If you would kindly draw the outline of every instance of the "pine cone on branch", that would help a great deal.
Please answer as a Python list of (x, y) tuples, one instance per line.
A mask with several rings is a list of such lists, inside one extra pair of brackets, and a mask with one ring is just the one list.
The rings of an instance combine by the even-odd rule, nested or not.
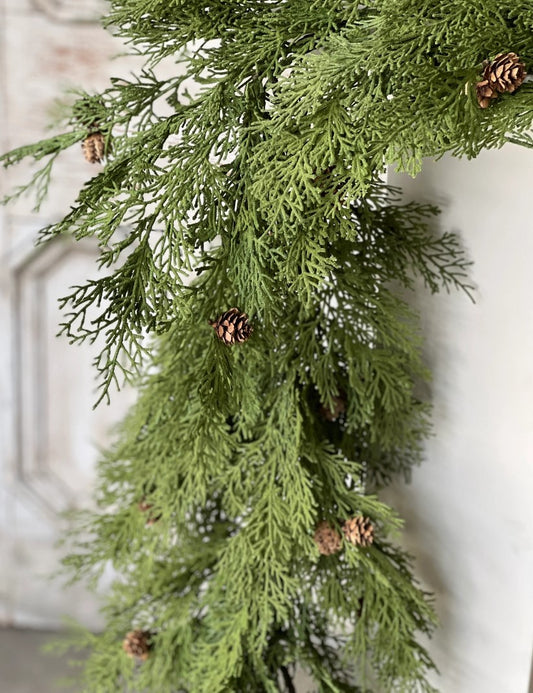
[[(342, 179), (339, 175), (335, 165), (331, 165), (326, 167), (323, 171), (317, 174), (312, 180), (312, 185), (313, 185), (321, 189), (320, 196), (325, 197), (329, 192), (333, 195), (337, 195), (346, 181)], [(344, 202), (346, 198), (342, 197), (341, 201)]]
[(137, 629), (127, 633), (123, 642), (123, 649), (129, 657), (140, 659), (144, 661), (148, 658), (152, 645), (151, 643), (152, 635), (150, 631)]
[(330, 525), (327, 521), (322, 521), (316, 528), (314, 535), (314, 539), (319, 551), (323, 555), (331, 555), (340, 551), (342, 547), (342, 538), (335, 528)]
[(242, 343), (248, 340), (254, 328), (249, 324), (247, 315), (236, 308), (231, 308), (218, 317), (217, 319), (209, 323), (215, 331), (218, 338), (226, 344), (231, 346), (237, 342)]
[(512, 93), (521, 86), (526, 76), (525, 64), (520, 59), (513, 51), (508, 53), (500, 53), (491, 61), (487, 63), (483, 72), (483, 79), (476, 84), (476, 93), (478, 102), (481, 108), (487, 108), (491, 100), (495, 98), (501, 93)]
[(103, 159), (106, 153), (106, 144), (104, 135), (99, 131), (89, 134), (82, 143), (82, 149), (86, 160), (90, 163), (100, 163)]
[(484, 109), (488, 107), (491, 100), (497, 98), (498, 94), (491, 88), (487, 80), (482, 80), (484, 81), (476, 83), (476, 94), (478, 103), (480, 107)]
[(320, 408), (320, 414), (325, 421), (333, 422), (337, 420), (341, 414), (343, 414), (346, 410), (346, 405), (345, 396), (342, 391), (339, 395), (332, 397), (332, 406), (331, 410), (328, 405), (322, 404)]
[(370, 519), (363, 516), (357, 516), (345, 521), (342, 529), (347, 540), (355, 546), (359, 546), (366, 547), (372, 545), (374, 538), (374, 528)]
[(146, 513), (146, 525), (151, 526), (157, 522), (161, 519), (161, 514), (157, 514), (157, 515), (152, 512), (153, 505), (147, 501), (144, 496), (138, 503), (137, 507), (142, 513)]

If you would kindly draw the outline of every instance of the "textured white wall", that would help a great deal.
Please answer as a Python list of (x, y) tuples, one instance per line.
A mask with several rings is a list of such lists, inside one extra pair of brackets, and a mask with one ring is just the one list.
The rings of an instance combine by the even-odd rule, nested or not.
[(426, 344), (425, 357), (433, 372), (434, 436), (426, 446), (426, 463), (415, 471), (412, 485), (400, 484), (385, 496), (406, 519), (406, 545), (417, 557), (417, 569), (427, 587), (436, 592), (441, 626), (430, 646), (442, 675), (435, 682), (443, 693), (527, 693), (533, 637), (533, 219), (532, 211), (533, 151), (509, 145), (502, 150), (485, 152), (474, 161), (444, 159), (439, 162), (426, 162), (423, 173), (414, 181), (405, 175), (390, 174), (390, 183), (403, 185), (408, 197), (439, 204), (443, 211), (438, 226), (459, 232), (474, 264), (470, 273), (476, 286), (474, 305), (462, 294), (432, 296), (422, 293), (418, 298)]

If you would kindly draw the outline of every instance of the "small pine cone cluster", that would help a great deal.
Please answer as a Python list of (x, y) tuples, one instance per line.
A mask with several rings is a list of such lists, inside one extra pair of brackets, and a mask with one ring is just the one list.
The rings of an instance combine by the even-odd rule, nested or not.
[(340, 395), (332, 397), (332, 409), (328, 406), (323, 404), (320, 408), (320, 413), (321, 417), (327, 421), (332, 422), (336, 421), (342, 413), (343, 414), (346, 410), (346, 404), (343, 392)]
[(149, 656), (152, 645), (152, 635), (150, 631), (137, 629), (127, 633), (123, 642), (123, 649), (129, 657), (144, 660), (145, 661)]
[(483, 79), (476, 84), (476, 94), (478, 103), (481, 108), (487, 108), (492, 100), (496, 98), (502, 93), (512, 93), (521, 86), (526, 76), (525, 65), (514, 52), (508, 53), (500, 53), (491, 61), (486, 64), (483, 73)]
[(248, 316), (240, 311), (236, 308), (231, 308), (218, 317), (217, 319), (209, 323), (214, 330), (218, 338), (227, 345), (232, 345), (236, 343), (242, 343), (248, 340), (251, 334), (253, 329), (248, 320)]
[(82, 149), (86, 160), (90, 163), (100, 163), (103, 159), (106, 153), (106, 144), (104, 136), (99, 130), (90, 134), (82, 141)]
[(138, 503), (138, 508), (142, 513), (146, 513), (146, 525), (149, 526), (153, 525), (161, 519), (161, 515), (155, 515), (152, 511), (153, 505), (147, 501), (144, 496)]
[(342, 547), (342, 538), (335, 528), (330, 525), (327, 521), (322, 521), (316, 528), (314, 535), (314, 540), (320, 553), (323, 555), (331, 555), (339, 552)]
[(330, 191), (333, 195), (337, 195), (342, 188), (343, 182), (339, 177), (334, 164), (326, 168), (312, 179), (312, 184), (321, 189), (320, 196), (325, 197)]
[(359, 546), (366, 547), (372, 545), (374, 538), (374, 528), (370, 519), (363, 516), (357, 516), (345, 521), (342, 528), (346, 539), (355, 546)]

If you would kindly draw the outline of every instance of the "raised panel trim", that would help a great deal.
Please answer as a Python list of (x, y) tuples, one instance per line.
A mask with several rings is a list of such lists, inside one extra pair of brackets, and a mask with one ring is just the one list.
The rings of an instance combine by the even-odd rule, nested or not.
[(40, 505), (55, 514), (63, 511), (73, 506), (74, 495), (66, 482), (51, 469), (43, 451), (43, 437), (47, 428), (47, 414), (45, 385), (41, 376), (46, 365), (45, 340), (45, 328), (39, 302), (43, 295), (42, 283), (51, 272), (72, 253), (82, 253), (94, 256), (97, 252), (97, 246), (90, 242), (75, 242), (71, 239), (59, 238), (33, 250), (14, 270), (13, 316), (14, 320), (14, 419), (16, 423), (14, 473), (18, 483), (24, 486), (39, 501)]

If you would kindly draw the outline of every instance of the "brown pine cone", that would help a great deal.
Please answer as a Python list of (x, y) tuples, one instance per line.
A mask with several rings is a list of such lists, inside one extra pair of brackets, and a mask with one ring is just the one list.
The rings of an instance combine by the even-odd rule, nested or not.
[(481, 108), (487, 108), (491, 100), (497, 97), (499, 93), (513, 93), (523, 82), (526, 76), (525, 65), (513, 51), (509, 53), (500, 53), (491, 61), (485, 67), (483, 73), (483, 79), (476, 84), (476, 93), (479, 104)]
[(104, 136), (99, 130), (87, 136), (82, 143), (82, 149), (86, 160), (90, 163), (100, 163), (103, 159), (106, 153), (106, 144)]
[(152, 646), (151, 642), (152, 636), (151, 632), (146, 630), (135, 630), (127, 633), (123, 642), (123, 649), (127, 655), (133, 658), (137, 658), (145, 661), (148, 657)]
[(357, 516), (345, 521), (342, 529), (347, 540), (355, 546), (359, 546), (366, 547), (372, 545), (374, 538), (374, 528), (370, 519), (363, 516)]
[(498, 94), (499, 93), (495, 92), (489, 84), (488, 80), (484, 80), (477, 83), (476, 86), (476, 94), (478, 103), (480, 107), (484, 109), (489, 106), (491, 100), (497, 98)]
[(330, 190), (333, 195), (337, 194), (343, 185), (343, 181), (339, 177), (335, 170), (337, 166), (333, 165), (327, 167), (319, 174), (312, 179), (312, 184), (320, 188), (321, 190), (320, 196), (322, 197), (326, 196)]
[(329, 406), (323, 404), (320, 408), (320, 414), (322, 418), (330, 422), (336, 421), (340, 415), (346, 411), (346, 403), (344, 397), (344, 393), (340, 393), (339, 395), (332, 398), (332, 407), (330, 410)]
[(154, 506), (150, 503), (143, 497), (138, 504), (138, 509), (142, 512), (147, 514), (146, 525), (150, 526), (154, 524), (161, 519), (161, 515), (155, 515), (151, 511)]
[(314, 534), (314, 539), (319, 551), (323, 555), (331, 555), (340, 551), (342, 547), (342, 540), (341, 536), (334, 527), (333, 527), (326, 521), (321, 521), (317, 527)]
[(236, 308), (231, 308), (216, 319), (216, 320), (209, 323), (215, 331), (218, 338), (226, 344), (231, 346), (237, 342), (242, 343), (248, 340), (254, 328), (249, 324), (247, 315)]

